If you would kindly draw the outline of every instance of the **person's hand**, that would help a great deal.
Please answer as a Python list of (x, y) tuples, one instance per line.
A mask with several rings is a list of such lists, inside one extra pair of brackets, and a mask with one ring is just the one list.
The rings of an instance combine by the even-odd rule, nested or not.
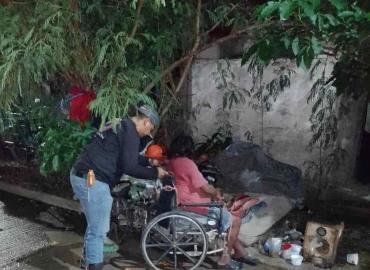
[(224, 198), (220, 190), (216, 189), (216, 192), (215, 197), (216, 201), (218, 201), (223, 202)]
[(150, 158), (149, 161), (150, 165), (154, 167), (159, 167), (160, 165), (159, 160), (157, 159)]
[(166, 171), (166, 170), (161, 167), (157, 167), (158, 173), (158, 178), (162, 178), (170, 174)]

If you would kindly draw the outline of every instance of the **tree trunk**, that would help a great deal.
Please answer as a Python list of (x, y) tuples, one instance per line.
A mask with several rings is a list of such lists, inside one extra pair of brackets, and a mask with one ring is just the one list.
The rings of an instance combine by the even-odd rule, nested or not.
[[(335, 195), (334, 191), (346, 187), (350, 187), (358, 181), (356, 176), (358, 167), (357, 164), (360, 152), (364, 125), (366, 119), (368, 99), (368, 95), (365, 91), (357, 98), (350, 94), (344, 94), (338, 98), (338, 108), (337, 112), (338, 124), (338, 131), (337, 138), (335, 142), (335, 147), (344, 151), (343, 159), (339, 159), (338, 165), (329, 173), (327, 181), (330, 182), (326, 185), (328, 191)], [(333, 155), (332, 159), (338, 158)]]

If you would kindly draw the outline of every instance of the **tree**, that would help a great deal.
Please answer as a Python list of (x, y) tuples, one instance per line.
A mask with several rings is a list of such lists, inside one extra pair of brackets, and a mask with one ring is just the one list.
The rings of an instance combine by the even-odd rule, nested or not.
[[(130, 106), (140, 102), (157, 103), (164, 116), (168, 112), (187, 75), (194, 56), (203, 49), (217, 43), (248, 33), (250, 29), (247, 23), (248, 13), (242, 1), (168, 1), (160, 0), (150, 1), (136, 0), (116, 1), (112, 0), (54, 1), (5, 1), (0, 8), (0, 27), (1, 31), (0, 56), (0, 109), (10, 110), (12, 104), (26, 91), (34, 91), (42, 82), (62, 77), (66, 82), (96, 89), (98, 99), (90, 106), (104, 121), (126, 115)], [(234, 30), (229, 36), (210, 41), (209, 33), (220, 26), (230, 27)]]
[[(38, 1), (30, 0), (21, 2), (9, 0), (0, 3), (0, 111), (10, 111), (26, 93), (36, 92), (43, 83), (58, 80), (66, 84), (74, 84), (93, 89), (97, 92), (97, 99), (90, 105), (94, 112), (101, 117), (103, 122), (126, 115), (130, 107), (140, 102), (156, 104), (164, 117), (171, 117), (179, 106), (181, 97), (180, 93), (195, 55), (205, 49), (242, 36), (247, 36), (256, 42), (244, 54), (242, 64), (249, 62), (258, 65), (260, 69), (281, 57), (296, 59), (297, 65), (315, 72), (316, 63), (315, 58), (321, 54), (339, 58), (332, 78), (321, 78), (312, 90), (312, 99), (315, 103), (317, 124), (315, 128), (316, 140), (330, 133), (335, 126), (325, 125), (326, 131), (321, 124), (323, 115), (321, 103), (328, 103), (333, 93), (332, 86), (341, 84), (340, 77), (335, 71), (343, 71), (342, 64), (353, 75), (353, 64), (359, 77), (368, 76), (368, 66), (365, 61), (369, 34), (369, 4), (365, 1), (349, 4), (344, 0), (281, 0), (277, 1), (207, 0), (180, 1), (176, 0), (70, 0)], [(348, 92), (343, 83), (336, 93)], [(326, 116), (332, 116), (328, 109)]]

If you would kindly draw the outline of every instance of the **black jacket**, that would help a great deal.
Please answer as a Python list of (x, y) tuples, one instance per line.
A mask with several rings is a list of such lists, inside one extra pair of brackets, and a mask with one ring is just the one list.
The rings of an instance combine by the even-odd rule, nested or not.
[(94, 170), (95, 176), (97, 180), (107, 183), (111, 188), (115, 185), (119, 183), (122, 174), (126, 174), (134, 177), (146, 179), (156, 179), (158, 176), (158, 169), (150, 167), (145, 167), (143, 160), (139, 155), (140, 147), (140, 137), (136, 130), (135, 124), (129, 119), (124, 119), (117, 127), (116, 131), (109, 129), (101, 133), (96, 133), (92, 139), (87, 145), (74, 164), (74, 170), (84, 174), (90, 169)]

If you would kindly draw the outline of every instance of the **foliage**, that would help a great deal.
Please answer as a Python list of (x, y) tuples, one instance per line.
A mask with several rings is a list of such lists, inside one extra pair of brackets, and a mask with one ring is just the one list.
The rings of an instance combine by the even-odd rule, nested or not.
[(318, 199), (325, 195), (332, 186), (330, 186), (331, 182), (332, 181), (328, 181), (331, 174), (338, 170), (348, 154), (346, 151), (341, 148), (335, 147), (328, 155), (324, 156), (321, 150), (320, 152), (318, 161), (305, 161), (303, 165), (305, 168), (303, 178), (315, 183), (309, 187), (314, 187), (318, 189), (313, 191), (314, 197)]
[[(328, 58), (327, 58), (317, 60), (317, 61), (310, 71), (312, 77), (314, 73), (318, 75), (316, 80), (312, 86), (307, 102), (313, 102), (311, 117), (310, 115), (311, 129), (313, 134), (308, 147), (312, 149), (315, 144), (317, 144), (321, 147), (327, 148), (337, 137), (337, 119), (335, 115), (334, 108), (337, 90), (333, 85), (333, 81), (328, 78), (327, 70)], [(321, 72), (316, 68), (323, 64), (323, 68)]]
[[(299, 67), (310, 71), (311, 77), (315, 79), (308, 101), (313, 103), (311, 119), (313, 135), (309, 147), (317, 143), (322, 147), (328, 147), (335, 139), (337, 135), (337, 120), (334, 113), (334, 106), (337, 95), (355, 93), (357, 97), (369, 90), (362, 87), (357, 87), (358, 82), (369, 78), (369, 66), (364, 62), (367, 57), (367, 48), (370, 25), (370, 7), (366, 1), (361, 1), (350, 3), (344, 0), (332, 0), (328, 1), (312, 0), (281, 0), (277, 1), (270, 1), (256, 8), (255, 15), (258, 22), (273, 21), (272, 26), (260, 31), (259, 36), (254, 44), (246, 50), (243, 56), (242, 65), (248, 62), (253, 66), (258, 66), (258, 72), (262, 74), (265, 67), (281, 58), (287, 58), (294, 59)], [(336, 60), (333, 73), (330, 75), (326, 68), (329, 57)], [(323, 71), (319, 71), (320, 64), (324, 65)], [(311, 75), (318, 71), (319, 77)], [(347, 83), (350, 77), (351, 84)]]
[[(296, 59), (297, 65), (309, 70), (318, 54), (326, 54), (357, 65), (367, 59), (362, 56), (369, 33), (369, 6), (364, 0), (350, 5), (345, 0), (286, 0), (272, 1), (256, 7), (253, 14), (247, 1), (234, 0), (200, 1), (157, 0), (153, 1), (135, 0), (80, 0), (38, 1), (5, 1), (9, 4), (0, 4), (0, 110), (5, 114), (11, 112), (15, 105), (20, 107), (19, 98), (30, 92), (36, 92), (43, 83), (49, 83), (55, 78), (62, 78), (66, 83), (94, 89), (97, 93), (97, 98), (90, 106), (103, 122), (126, 116), (130, 107), (140, 102), (155, 104), (164, 114), (171, 107), (168, 119), (177, 114), (179, 101), (183, 98), (182, 83), (188, 72), (186, 68), (194, 58), (194, 54), (217, 43), (247, 34), (249, 38), (256, 37), (256, 42), (244, 53), (242, 63), (251, 63), (256, 69), (253, 88), (249, 90), (229, 83), (233, 75), (227, 71), (221, 74), (218, 85), (225, 90), (224, 107), (229, 109), (236, 103), (244, 103), (249, 93), (259, 108), (268, 109), (272, 102), (289, 83), (289, 69), (277, 69), (277, 78), (266, 84), (260, 84), (263, 68), (281, 58)], [(321, 110), (330, 103), (332, 95), (327, 84), (319, 83), (312, 98), (315, 103), (317, 120), (316, 133), (326, 134), (330, 129), (320, 128)], [(51, 153), (44, 163), (45, 171), (50, 171), (52, 167)], [(73, 144), (72, 133), (64, 138), (66, 145)], [(226, 29), (227, 37), (214, 35), (220, 29)], [(368, 64), (363, 66), (360, 73), (367, 77)], [(40, 151), (43, 153), (56, 150), (50, 145)], [(334, 74), (333, 85), (339, 82), (340, 75)], [(67, 127), (81, 137), (79, 128)], [(55, 156), (62, 157), (68, 150), (64, 150)], [(49, 135), (57, 136), (51, 132), (58, 129), (56, 123)], [(331, 114), (326, 110), (324, 120)]]
[(90, 123), (88, 123), (82, 128), (78, 123), (67, 120), (62, 121), (55, 121), (49, 128), (44, 130), (44, 133), (39, 133), (40, 146), (38, 149), (39, 163), (41, 164), (40, 168), (40, 172), (45, 175), (55, 172), (67, 173), (73, 164), (77, 156), (81, 151), (82, 147), (90, 140), (96, 129), (92, 127)]
[(25, 148), (31, 155), (38, 145), (37, 135), (43, 128), (47, 127), (52, 118), (56, 117), (56, 112), (52, 100), (48, 99), (40, 99), (38, 94), (29, 96), (23, 95), (23, 97), (19, 100), (17, 104), (12, 105), (11, 111), (1, 111), (0, 118), (0, 125), (1, 139), (4, 141), (8, 141), (13, 143), (18, 147)]
[[(37, 92), (44, 83), (50, 85), (52, 97), (64, 95), (67, 86), (74, 85), (94, 89), (97, 93), (97, 98), (91, 105), (92, 111), (105, 122), (128, 115), (129, 108), (142, 102), (153, 104), (166, 113), (168, 108), (172, 109), (166, 118), (170, 120), (181, 110), (174, 102), (179, 100), (182, 79), (186, 74), (182, 64), (188, 61), (190, 53), (213, 42), (210, 33), (219, 27), (226, 27), (237, 30), (247, 25), (248, 14), (241, 1), (188, 1), (166, 0), (145, 1), (141, 0), (97, 0), (11, 1), (0, 2), (0, 108), (4, 119), (17, 107), (29, 106), (18, 101), (26, 94)], [(76, 142), (73, 137), (85, 138), (77, 128), (62, 122), (52, 124), (50, 131), (43, 130), (40, 138), (45, 135), (46, 141), (40, 149), (41, 170), (45, 172), (63, 170), (74, 156), (80, 145), (73, 146)], [(59, 129), (62, 135), (56, 134)], [(85, 139), (79, 139), (81, 144)], [(61, 83), (55, 87), (57, 81)], [(49, 142), (56, 142), (54, 146)]]
[[(26, 91), (33, 91), (50, 78), (57, 75), (72, 84), (94, 89), (97, 93), (98, 98), (92, 105), (92, 110), (105, 121), (126, 115), (130, 107), (140, 102), (156, 104), (167, 112), (166, 106), (161, 106), (163, 93), (168, 96), (164, 99), (173, 102), (177, 93), (172, 94), (165, 89), (170, 86), (173, 91), (182, 75), (181, 61), (167, 72), (163, 71), (181, 57), (186, 58), (197, 40), (199, 41), (195, 49), (206, 46), (214, 41), (210, 35), (216, 28), (240, 29), (248, 25), (249, 14), (241, 1), (193, 1), (157, 0), (153, 1), (133, 0), (117, 1), (113, 0), (51, 1), (42, 0), (21, 2), (9, 1), (0, 5), (0, 31), (1, 35), (0, 50), (0, 108), (7, 111), (20, 95)], [(196, 9), (200, 3), (199, 15)]]
[[(149, 47), (164, 36), (153, 33), (141, 33), (136, 37), (130, 35), (131, 29), (135, 23), (142, 23), (135, 21), (137, 1), (125, 4), (116, 3), (114, 7), (107, 8), (108, 4), (101, 1), (81, 1), (80, 7), (78, 1), (30, 1), (23, 3), (12, 3), (7, 6), (0, 6), (0, 26), (1, 30), (0, 55), (0, 76), (1, 80), (0, 89), (1, 100), (0, 107), (4, 110), (9, 110), (16, 97), (20, 95), (25, 91), (32, 91), (53, 75), (60, 74), (69, 82), (87, 87), (93, 86), (98, 92), (98, 99), (92, 108), (106, 120), (121, 117), (127, 113), (129, 106), (134, 105), (140, 101), (149, 102), (150, 98), (140, 93), (145, 85), (156, 70), (155, 63), (153, 57), (144, 57), (145, 52), (144, 47)], [(155, 11), (155, 15), (148, 18), (148, 23), (152, 23), (152, 19), (157, 17), (165, 1), (156, 1), (146, 6), (149, 10), (145, 12)], [(171, 43), (171, 37), (163, 40), (160, 44)]]
[(282, 57), (287, 56), (296, 60), (298, 66), (308, 69), (311, 67), (314, 57), (320, 54), (329, 54), (335, 56), (350, 55), (354, 58), (359, 58), (360, 49), (365, 41), (369, 31), (370, 19), (370, 13), (356, 3), (349, 4), (344, 0), (331, 0), (327, 2), (318, 0), (286, 0), (282, 1), (271, 1), (257, 9), (256, 15), (260, 21), (269, 20), (275, 20), (276, 24), (262, 33), (264, 38), (260, 40), (246, 52), (243, 59), (244, 63), (252, 56), (258, 56), (258, 59), (264, 63), (268, 63), (272, 60)]
[(252, 86), (249, 91), (251, 94), (251, 100), (249, 104), (253, 109), (262, 111), (270, 111), (272, 105), (278, 97), (286, 88), (290, 87), (290, 77), (294, 72), (286, 61), (282, 61), (273, 63), (273, 73), (275, 76), (269, 81), (264, 81), (264, 67), (260, 62), (256, 61), (251, 61), (248, 67), (248, 71), (252, 74)]
[(34, 90), (38, 88), (43, 80), (47, 79), (59, 70), (66, 69), (70, 63), (70, 58), (64, 53), (68, 51), (68, 32), (64, 31), (67, 27), (74, 14), (65, 12), (65, 5), (58, 6), (49, 1), (38, 1), (34, 2), (24, 2), (25, 7), (21, 9), (0, 7), (0, 77), (1, 81), (0, 86), (0, 109), (7, 111), (11, 111), (11, 106), (18, 96), (22, 96), (24, 91)]
[(200, 143), (196, 146), (195, 155), (195, 157), (198, 157), (203, 154), (209, 154), (213, 155), (218, 153), (222, 151), (228, 147), (232, 142), (232, 135), (230, 130), (226, 130), (222, 127), (219, 127), (216, 132), (210, 136), (203, 136), (205, 137), (205, 141)]
[(216, 76), (215, 81), (217, 85), (217, 89), (224, 92), (223, 97), (223, 109), (228, 107), (229, 111), (232, 107), (234, 103), (236, 105), (239, 104), (245, 104), (246, 100), (245, 96), (250, 97), (250, 92), (246, 90), (246, 89), (235, 84), (235, 81), (238, 82), (239, 78), (236, 79), (235, 73), (231, 70), (229, 60), (223, 61), (217, 61), (217, 72), (213, 72), (213, 76)]

